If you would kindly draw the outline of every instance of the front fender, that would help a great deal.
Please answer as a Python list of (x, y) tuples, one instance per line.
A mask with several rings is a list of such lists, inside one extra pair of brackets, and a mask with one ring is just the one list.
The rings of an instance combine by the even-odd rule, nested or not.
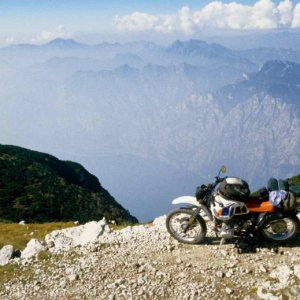
[(182, 196), (177, 198), (172, 201), (172, 204), (183, 204), (183, 203), (192, 205), (195, 207), (199, 207), (203, 210), (205, 215), (209, 218), (210, 221), (213, 221), (213, 217), (211, 213), (208, 208), (204, 205), (200, 204), (197, 200), (196, 197), (190, 196)]
[(199, 202), (196, 199), (196, 197), (190, 196), (183, 196), (181, 197), (175, 198), (172, 202), (172, 204), (182, 204), (184, 203), (193, 205), (198, 207), (201, 206)]

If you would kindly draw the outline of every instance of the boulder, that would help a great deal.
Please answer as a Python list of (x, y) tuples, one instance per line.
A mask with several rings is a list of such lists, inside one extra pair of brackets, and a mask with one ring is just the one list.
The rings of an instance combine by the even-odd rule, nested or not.
[(276, 268), (276, 269), (271, 272), (270, 277), (274, 279), (277, 279), (280, 283), (284, 285), (287, 284), (288, 280), (289, 280), (290, 276), (292, 273), (292, 271), (290, 267), (286, 265), (281, 265)]
[(61, 230), (56, 230), (46, 235), (45, 239), (46, 245), (51, 245), (50, 249), (52, 252), (61, 251), (67, 251), (73, 247), (86, 245), (90, 243), (94, 243), (98, 240), (99, 236), (103, 234), (105, 227), (108, 224), (104, 218), (98, 222), (94, 221), (86, 223), (86, 224), (74, 227)]
[(36, 239), (31, 239), (27, 244), (26, 248), (21, 252), (21, 259), (29, 259), (33, 257), (36, 257), (41, 251), (45, 250), (45, 247)]
[(0, 251), (0, 266), (3, 266), (7, 264), (12, 257), (14, 252), (14, 249), (12, 245), (7, 245), (3, 247)]
[(300, 278), (300, 264), (298, 264), (294, 266), (294, 273), (298, 278), (299, 280)]
[(164, 229), (166, 228), (166, 215), (165, 215), (158, 217), (153, 220), (153, 226), (158, 227)]
[(269, 292), (264, 292), (262, 287), (258, 287), (257, 294), (257, 295), (259, 299), (268, 300), (280, 300), (283, 298), (281, 297), (276, 296)]

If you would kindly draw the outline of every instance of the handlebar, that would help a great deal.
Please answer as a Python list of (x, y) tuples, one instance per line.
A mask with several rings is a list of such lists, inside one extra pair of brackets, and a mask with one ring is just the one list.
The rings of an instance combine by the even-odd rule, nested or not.
[(218, 184), (222, 182), (223, 180), (227, 178), (227, 177), (222, 178), (218, 176), (215, 177), (215, 181), (214, 183), (210, 183), (206, 185), (202, 184), (202, 185), (196, 188), (196, 191), (195, 195), (198, 201), (205, 198), (206, 196), (211, 195), (214, 190)]
[(227, 176), (222, 178), (218, 176), (216, 176), (215, 179), (215, 181), (212, 185), (212, 186), (214, 189), (217, 185), (218, 184), (220, 183), (227, 178)]

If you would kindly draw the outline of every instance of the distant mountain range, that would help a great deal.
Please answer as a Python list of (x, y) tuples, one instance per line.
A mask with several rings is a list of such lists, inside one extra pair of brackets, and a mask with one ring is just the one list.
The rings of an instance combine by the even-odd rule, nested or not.
[(232, 85), (225, 86), (217, 92), (219, 98), (218, 101), (222, 102), (228, 111), (233, 106), (247, 99), (255, 94), (264, 94), (276, 99), (280, 99), (284, 102), (292, 105), (299, 110), (300, 106), (300, 65), (292, 62), (282, 61), (268, 61), (257, 71), (246, 76), (245, 79)]
[(1, 128), (0, 139), (3, 143), (20, 145), (79, 161), (95, 173), (124, 206), (128, 208), (143, 221), (148, 220), (169, 210), (172, 197), (193, 193), (196, 185), (211, 181), (221, 164), (227, 164), (230, 174), (242, 177), (248, 181), (253, 189), (266, 184), (268, 177), (288, 177), (299, 173), (300, 163), (300, 115), (299, 111), (300, 95), (300, 50), (279, 48), (230, 49), (218, 44), (197, 40), (177, 41), (166, 47), (147, 42), (84, 45), (72, 40), (58, 39), (44, 45), (16, 45), (0, 49), (0, 122)]

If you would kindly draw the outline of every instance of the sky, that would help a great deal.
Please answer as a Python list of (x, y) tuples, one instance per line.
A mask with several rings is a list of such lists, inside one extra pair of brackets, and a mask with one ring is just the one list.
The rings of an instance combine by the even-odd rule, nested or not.
[(156, 0), (44, 0), (0, 0), (0, 45), (25, 42), (38, 43), (43, 43), (58, 37), (83, 39), (88, 36), (92, 37), (96, 34), (104, 38), (110, 36), (124, 36), (136, 33), (146, 37), (150, 34), (155, 34), (163, 36), (180, 34), (192, 36), (201, 30), (220, 29), (228, 29), (240, 31), (255, 30), (273, 30), (285, 28), (296, 30), (300, 27), (300, 2), (288, 0), (279, 1), (265, 0), (250, 1), (244, 0), (231, 1), (173, 0), (160, 1)]

